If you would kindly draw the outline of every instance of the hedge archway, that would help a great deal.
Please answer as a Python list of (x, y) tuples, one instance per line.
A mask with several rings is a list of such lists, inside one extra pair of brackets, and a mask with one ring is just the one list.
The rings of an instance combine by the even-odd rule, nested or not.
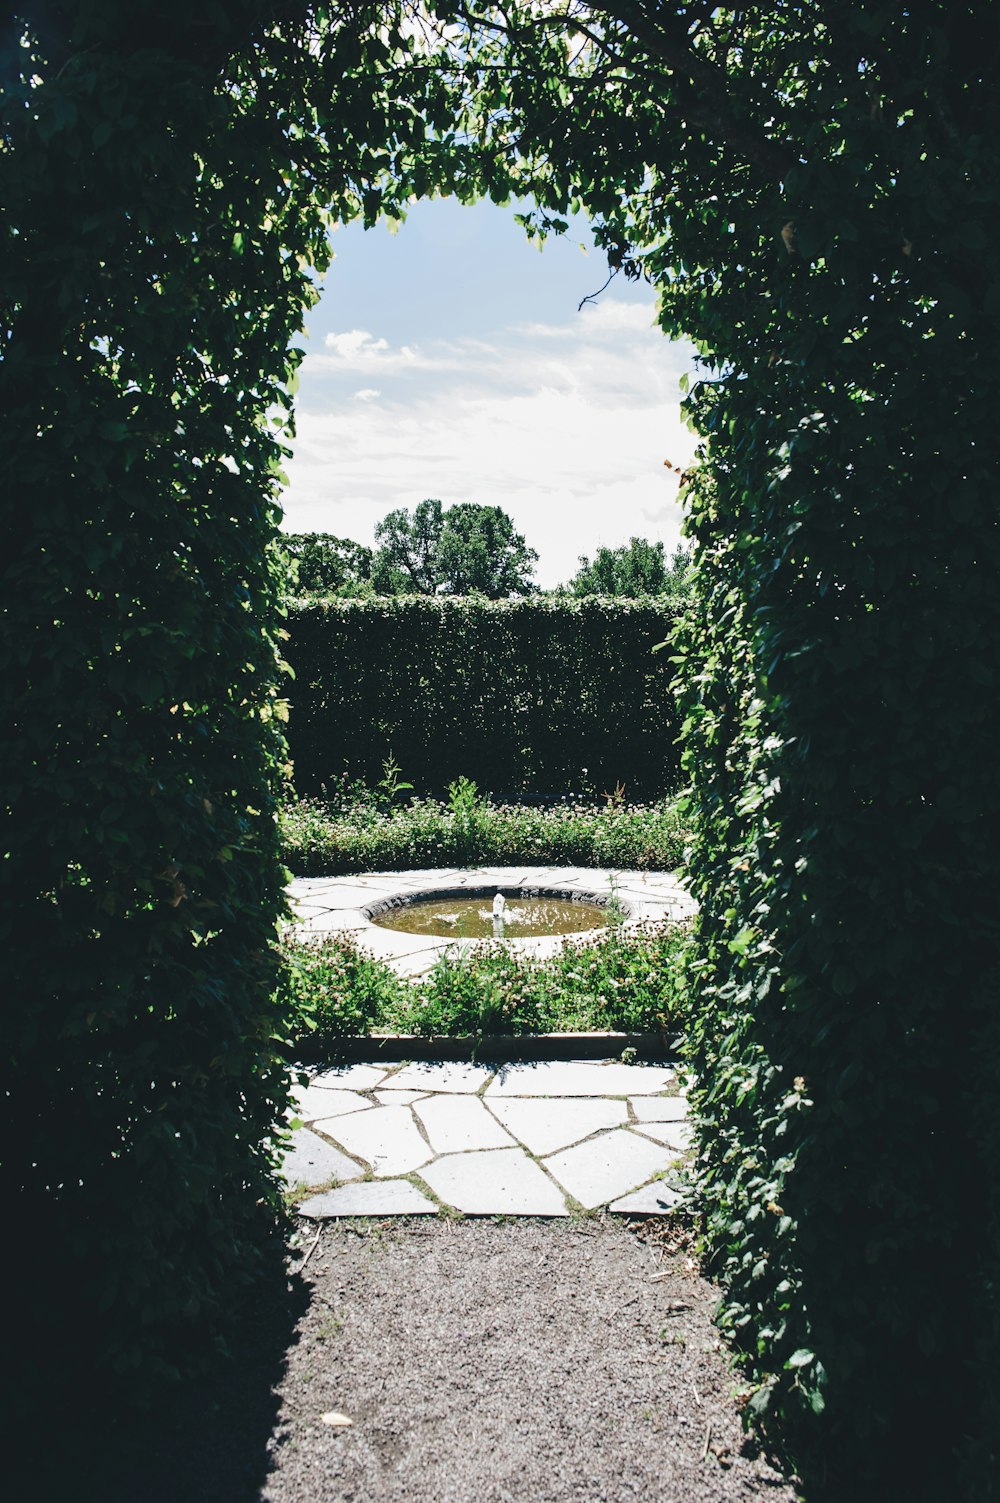
[[(11, 1205), (74, 1260), (77, 1316), (119, 1367), (170, 1366), (224, 1310), (227, 1280), (252, 1276), (263, 1225), (276, 1221), (269, 1132), (285, 1101), (270, 997), (271, 937), (283, 901), (272, 810), (282, 764), (275, 577), (269, 554), (297, 356), (288, 352), (327, 251), (329, 217), (399, 215), (411, 193), (527, 194), (543, 234), (581, 204), (593, 214), (613, 265), (657, 280), (665, 330), (695, 336), (707, 364), (688, 407), (704, 438), (703, 464), (688, 482), (702, 602), (677, 644), (698, 837), (691, 874), (704, 911), (692, 974), (704, 1007), (694, 1046), (705, 1126), (702, 1182), (710, 1250), (726, 1290), (723, 1316), (756, 1387), (750, 1406), (774, 1446), (855, 1496), (934, 1496), (961, 1455), (970, 1480), (995, 1466), (996, 1379), (987, 1358), (997, 1335), (998, 794), (993, 770), (1000, 635), (995, 481), (998, 356), (996, 21), (993, 6), (883, 0), (725, 9), (628, 1), (567, 8), (437, 6), (431, 16), (292, 3), (146, 6), (23, 3), (3, 31), (3, 409), (5, 420), (3, 942), (9, 961), (4, 1160)], [(41, 1258), (23, 1307), (36, 1317), (47, 1273)]]

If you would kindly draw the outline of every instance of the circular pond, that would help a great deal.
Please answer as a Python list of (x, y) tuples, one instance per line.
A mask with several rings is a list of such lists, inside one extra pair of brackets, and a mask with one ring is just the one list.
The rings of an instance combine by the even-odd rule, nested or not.
[(583, 898), (561, 893), (531, 892), (505, 895), (503, 913), (495, 915), (493, 909), (494, 892), (471, 893), (466, 889), (453, 893), (437, 893), (404, 898), (369, 910), (370, 921), (376, 926), (410, 934), (458, 939), (503, 938), (523, 938), (574, 934), (606, 926), (609, 921), (608, 907), (590, 897)]

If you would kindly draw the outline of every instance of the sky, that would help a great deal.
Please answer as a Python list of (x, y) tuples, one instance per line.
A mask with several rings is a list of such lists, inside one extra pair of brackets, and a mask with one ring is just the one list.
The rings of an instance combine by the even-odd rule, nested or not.
[(287, 531), (324, 531), (371, 545), (376, 524), (389, 510), (435, 496), (447, 506), (465, 500), (504, 508), (539, 556), (535, 579), (544, 588), (565, 582), (599, 546), (621, 546), (633, 535), (664, 542), (669, 555), (680, 535), (677, 471), (692, 455), (695, 441), (680, 419), (680, 376), (694, 367), (691, 349), (668, 341), (654, 324), (655, 300), (651, 287), (616, 278), (594, 303), (577, 306), (605, 282), (608, 268), (583, 219), (538, 252), (513, 219), (515, 208), (443, 199), (416, 203), (397, 232), (349, 225), (333, 233), (334, 259), (319, 303), (309, 315), (296, 409), (297, 436), (283, 499)]

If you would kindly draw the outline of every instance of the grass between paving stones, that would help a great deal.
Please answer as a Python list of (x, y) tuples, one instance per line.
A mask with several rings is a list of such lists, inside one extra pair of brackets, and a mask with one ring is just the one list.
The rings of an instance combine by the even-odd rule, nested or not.
[(287, 806), (279, 817), (285, 863), (300, 877), (476, 864), (539, 864), (669, 871), (679, 866), (687, 839), (681, 799), (647, 805), (627, 804), (618, 791), (600, 805), (567, 798), (545, 807), (497, 804), (479, 795), (470, 780), (458, 780), (447, 802), (416, 798), (404, 805), (390, 794), (368, 791), (355, 783), (323, 800), (304, 800)]
[(682, 1032), (687, 1006), (681, 963), (688, 932), (686, 924), (670, 923), (610, 929), (595, 937), (567, 938), (553, 957), (536, 958), (486, 944), (444, 952), (426, 977), (409, 981), (345, 935), (299, 936), (291, 932), (282, 940), (282, 1010), (291, 1021), (291, 1043), (333, 1053), (344, 1036), (389, 1033), (447, 1036), (522, 1035), (576, 1031)]

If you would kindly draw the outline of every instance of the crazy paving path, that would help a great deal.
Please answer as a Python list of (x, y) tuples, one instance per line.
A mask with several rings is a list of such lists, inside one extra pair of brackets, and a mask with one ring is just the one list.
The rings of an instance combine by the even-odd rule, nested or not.
[(690, 1143), (683, 1083), (673, 1065), (578, 1061), (492, 1065), (464, 1063), (354, 1064), (323, 1071), (295, 1091), (297, 1125), (283, 1171), (302, 1215), (314, 1218), (430, 1214), (449, 1208), (470, 1215), (565, 1216), (580, 1208), (626, 1214), (662, 1214), (678, 1202), (678, 1169)]

